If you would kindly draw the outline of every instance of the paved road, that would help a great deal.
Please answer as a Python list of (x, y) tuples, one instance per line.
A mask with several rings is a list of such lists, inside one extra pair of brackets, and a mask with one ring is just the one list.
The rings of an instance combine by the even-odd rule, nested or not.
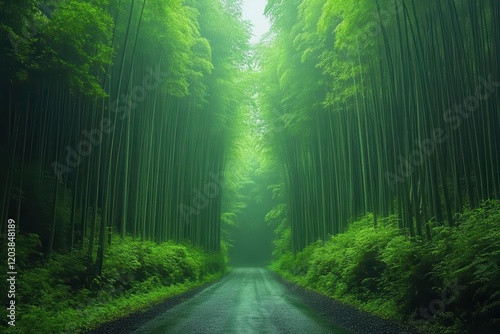
[(235, 334), (240, 333), (267, 333), (271, 334), (286, 333), (308, 334), (333, 333), (340, 334), (351, 333), (346, 330), (335, 326), (322, 317), (318, 315), (285, 288), (268, 270), (260, 268), (238, 268), (233, 270), (226, 277), (203, 291), (193, 298), (169, 310), (163, 314), (153, 319), (134, 333), (163, 334), (221, 333)]

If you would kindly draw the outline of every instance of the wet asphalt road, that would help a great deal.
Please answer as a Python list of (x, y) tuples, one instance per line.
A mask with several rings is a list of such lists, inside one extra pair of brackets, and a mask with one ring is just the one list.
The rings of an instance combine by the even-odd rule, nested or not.
[(218, 333), (295, 333), (299, 334), (334, 333), (342, 334), (351, 332), (334, 325), (304, 304), (267, 270), (262, 268), (236, 268), (221, 280), (185, 302), (176, 306), (148, 322), (133, 333), (164, 334)]

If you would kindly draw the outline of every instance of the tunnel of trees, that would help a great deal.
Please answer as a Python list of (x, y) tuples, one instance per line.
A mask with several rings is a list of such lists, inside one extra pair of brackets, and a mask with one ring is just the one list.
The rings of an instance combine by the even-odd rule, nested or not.
[[(241, 0), (0, 0), (0, 222), (2, 262), (15, 244), (17, 331), (28, 328), (39, 333), (74, 333), (141, 309), (172, 295), (217, 278), (227, 270), (229, 253), (232, 265), (267, 265), (273, 252), (272, 269), (292, 281), (385, 318), (409, 323), (429, 332), (496, 332), (500, 326), (500, 4), (498, 0), (268, 0), (265, 12), (273, 27), (258, 45), (250, 45), (251, 25), (242, 18)], [(4, 317), (1, 324), (13, 333), (12, 319)], [(9, 291), (8, 281), (2, 278), (1, 291)], [(445, 290), (453, 291), (452, 297), (442, 297)]]

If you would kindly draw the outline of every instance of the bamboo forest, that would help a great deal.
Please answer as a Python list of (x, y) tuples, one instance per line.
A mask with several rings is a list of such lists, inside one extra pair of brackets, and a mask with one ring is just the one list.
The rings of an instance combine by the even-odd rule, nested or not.
[(0, 0), (0, 236), (2, 313), (0, 333), (169, 333), (313, 333), (500, 333), (500, 0)]

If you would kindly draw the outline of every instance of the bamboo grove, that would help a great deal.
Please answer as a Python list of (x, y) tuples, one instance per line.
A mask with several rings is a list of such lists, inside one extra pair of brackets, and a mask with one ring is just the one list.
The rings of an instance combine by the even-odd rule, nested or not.
[(212, 252), (220, 249), (221, 195), (224, 169), (239, 129), (245, 92), (239, 83), (250, 33), (242, 18), (238, 2), (229, 0), (43, 0), (20, 1), (0, 1), (2, 42), (0, 153), (2, 160), (0, 187), (2, 234), (8, 217), (16, 220), (21, 233), (38, 233), (42, 238), (44, 252), (48, 255), (54, 251), (84, 250), (96, 261), (98, 273), (102, 270), (103, 257), (112, 233), (157, 241), (189, 241)]
[(291, 247), (295, 253), (310, 243), (344, 231), (350, 219), (373, 211), (375, 227), (379, 220), (392, 214), (398, 214), (400, 227), (411, 237), (432, 239), (432, 226), (443, 224), (451, 226), (464, 207), (475, 208), (482, 200), (500, 197), (500, 93), (500, 75), (498, 64), (500, 57), (500, 3), (495, 0), (449, 0), (431, 1), (401, 0), (298, 0), (284, 1), (270, 0), (266, 10), (274, 26), (266, 42), (260, 44), (260, 87), (259, 102), (268, 125), (266, 142), (283, 163), (284, 187), (283, 196), (284, 204), (269, 216), (282, 220), (281, 233), (286, 233), (288, 225), (291, 229)]

